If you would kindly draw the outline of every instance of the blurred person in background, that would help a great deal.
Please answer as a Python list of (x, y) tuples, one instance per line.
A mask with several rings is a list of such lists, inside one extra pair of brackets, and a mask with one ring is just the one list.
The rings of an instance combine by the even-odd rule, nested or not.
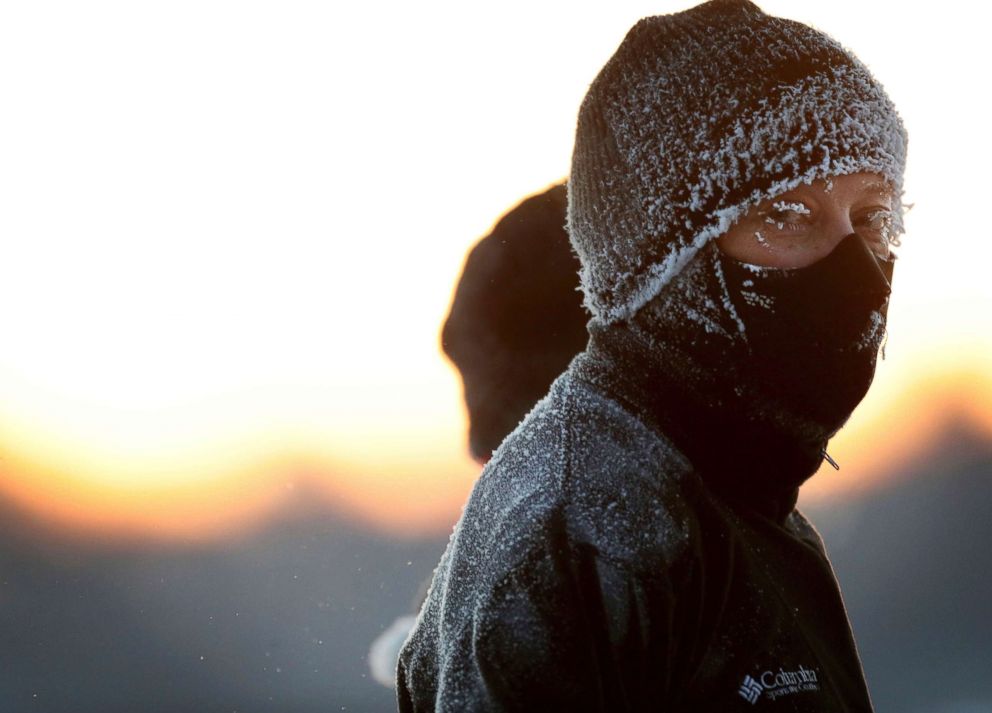
[(573, 252), (565, 229), (566, 209), (566, 186), (559, 183), (543, 193), (527, 198), (499, 221), (492, 232), (471, 249), (441, 334), (442, 348), (461, 373), (469, 423), (468, 446), (474, 460), (484, 465), (505, 437), (511, 432), (588, 342), (588, 314), (583, 308), (578, 276), (579, 262)]
[(901, 120), (883, 88), (860, 61), (830, 37), (803, 24), (767, 15), (747, 0), (714, 0), (683, 12), (643, 19), (633, 27), (590, 87), (579, 112), (568, 192), (568, 232), (581, 262), (581, 285), (592, 317), (589, 343), (484, 468), (442, 557), (421, 612), (400, 656), (397, 691), (400, 711), (577, 710), (733, 711), (738, 710), (871, 711), (872, 705), (841, 593), (818, 533), (795, 507), (800, 486), (829, 458), (825, 448), (869, 389), (884, 332), (894, 258), (889, 247), (901, 230), (901, 199), (907, 137)]
[[(491, 232), (471, 249), (455, 291), (451, 310), (440, 333), (443, 350), (460, 372), (469, 425), (468, 444), (472, 457), (483, 466), (505, 437), (513, 430), (586, 344), (588, 314), (583, 308), (578, 276), (579, 261), (572, 251), (566, 229), (566, 188), (562, 182), (539, 194), (528, 197), (499, 220)], [(413, 612), (399, 617), (373, 642), (368, 659), (374, 678), (386, 686), (394, 685), (399, 650), (410, 631), (430, 580), (426, 581), (416, 600)]]

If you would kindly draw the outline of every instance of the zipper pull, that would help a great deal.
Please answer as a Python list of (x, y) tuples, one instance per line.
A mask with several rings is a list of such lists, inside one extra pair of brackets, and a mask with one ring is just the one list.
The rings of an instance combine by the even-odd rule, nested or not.
[(827, 461), (835, 470), (840, 470), (840, 466), (828, 453), (825, 448), (821, 452), (823, 459)]

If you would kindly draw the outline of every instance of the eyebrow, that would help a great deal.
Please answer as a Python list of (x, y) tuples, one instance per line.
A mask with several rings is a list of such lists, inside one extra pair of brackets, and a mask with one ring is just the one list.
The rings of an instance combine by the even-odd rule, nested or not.
[[(872, 180), (861, 188), (862, 195), (872, 195), (884, 198), (890, 203), (890, 206), (894, 206), (896, 201), (896, 193), (892, 186), (884, 180)], [(803, 202), (803, 197), (794, 195), (802, 191), (805, 185), (799, 185), (781, 194), (764, 200), (755, 207), (760, 211), (765, 210), (771, 207), (777, 202), (783, 201), (786, 202)]]
[(872, 192), (882, 194), (887, 198), (894, 200), (896, 195), (893, 187), (886, 182), (882, 181), (873, 181), (863, 186), (863, 190), (865, 193)]
[(865, 191), (862, 195), (866, 197), (872, 196), (885, 202), (889, 210), (894, 210), (897, 206), (897, 201), (895, 192), (891, 187), (884, 183), (877, 182), (865, 187)]

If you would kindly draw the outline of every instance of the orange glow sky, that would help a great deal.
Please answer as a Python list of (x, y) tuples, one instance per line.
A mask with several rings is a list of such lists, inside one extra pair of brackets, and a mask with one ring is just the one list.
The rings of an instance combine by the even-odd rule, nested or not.
[[(466, 3), (241, 3), (200, 0), (164, 4), (47, 2), (8, 4), (0, 13), (0, 86), (7, 108), (0, 117), (0, 236), (4, 242), (0, 287), (0, 496), (50, 521), (94, 531), (171, 538), (215, 537), (239, 531), (314, 493), (378, 525), (405, 532), (449, 528), (478, 470), (466, 455), (460, 383), (438, 351), (437, 338), (465, 252), (505, 209), (567, 173), (575, 114), (587, 84), (638, 16), (689, 7), (678, 2), (546, 3), (505, 2), (483, 11)], [(921, 450), (941, 422), (964, 417), (992, 436), (992, 283), (985, 274), (992, 255), (985, 216), (987, 100), (976, 68), (985, 66), (983, 22), (967, 22), (971, 6), (935, 14), (924, 4), (762, 2), (763, 9), (819, 26), (853, 49), (887, 86), (911, 133), (906, 201), (913, 204), (896, 274), (887, 354), (872, 394), (831, 450), (844, 469), (815, 477), (804, 497), (825, 497), (855, 491)]]

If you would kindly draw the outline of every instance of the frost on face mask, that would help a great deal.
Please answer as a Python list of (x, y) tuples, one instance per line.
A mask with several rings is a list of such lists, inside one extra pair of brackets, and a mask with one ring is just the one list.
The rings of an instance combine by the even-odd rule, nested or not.
[(862, 334), (860, 339), (854, 344), (853, 348), (857, 351), (862, 352), (877, 353), (884, 341), (886, 330), (886, 317), (881, 310), (873, 310), (869, 317), (869, 322)]
[(885, 330), (885, 314), (891, 290), (892, 261), (877, 258), (858, 235), (846, 237), (828, 256), (809, 266), (796, 269), (767, 268), (760, 270), (722, 255), (720, 259), (730, 294), (738, 309), (737, 314), (746, 326), (748, 353), (745, 361), (757, 388), (772, 396), (789, 411), (820, 424), (830, 433), (839, 428), (864, 395), (872, 379), (878, 350)]

